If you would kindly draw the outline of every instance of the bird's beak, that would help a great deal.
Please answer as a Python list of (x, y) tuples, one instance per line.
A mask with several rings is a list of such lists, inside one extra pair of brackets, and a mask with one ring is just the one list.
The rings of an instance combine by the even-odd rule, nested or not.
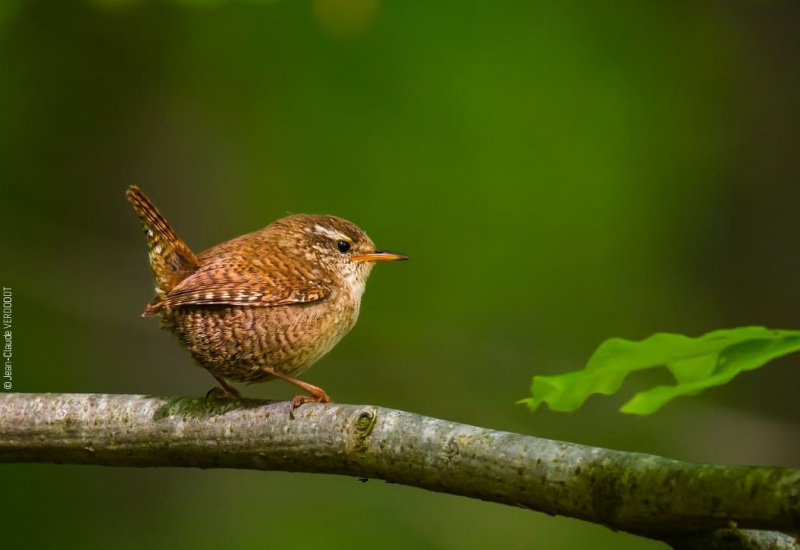
[(380, 250), (376, 250), (375, 252), (371, 253), (354, 255), (350, 256), (350, 262), (364, 262), (393, 261), (403, 261), (408, 260), (407, 256)]

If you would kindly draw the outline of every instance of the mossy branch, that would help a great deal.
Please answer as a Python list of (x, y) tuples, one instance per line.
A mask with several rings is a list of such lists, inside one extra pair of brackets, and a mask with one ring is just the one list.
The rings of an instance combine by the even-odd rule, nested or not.
[(669, 542), (676, 548), (800, 548), (794, 538), (781, 533), (800, 529), (800, 471), (792, 469), (695, 464), (649, 455), (617, 451), (481, 428), (375, 406), (305, 404), (290, 419), (287, 404), (245, 399), (235, 401), (119, 395), (71, 394), (0, 394), (0, 462), (70, 463), (114, 466), (228, 468), (326, 473), (372, 478), (586, 520), (615, 529)]

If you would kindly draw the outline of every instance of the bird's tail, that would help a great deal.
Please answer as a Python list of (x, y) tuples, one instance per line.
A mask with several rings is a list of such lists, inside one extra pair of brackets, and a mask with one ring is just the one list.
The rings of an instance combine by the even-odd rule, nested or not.
[(177, 235), (166, 220), (142, 191), (136, 186), (130, 186), (126, 193), (127, 200), (142, 223), (148, 244), (150, 264), (155, 276), (157, 298), (148, 308), (143, 315), (150, 315), (159, 309), (157, 305), (166, 294), (185, 278), (196, 270), (198, 266), (198, 262), (193, 252)]

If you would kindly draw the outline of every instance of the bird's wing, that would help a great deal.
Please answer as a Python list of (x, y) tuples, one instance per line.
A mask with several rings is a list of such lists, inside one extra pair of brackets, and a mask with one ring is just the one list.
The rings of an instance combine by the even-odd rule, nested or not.
[(324, 299), (331, 291), (332, 282), (322, 270), (310, 263), (294, 260), (292, 267), (288, 269), (284, 264), (280, 269), (268, 264), (250, 264), (244, 269), (239, 262), (218, 262), (203, 266), (180, 283), (162, 299), (158, 299), (148, 306), (144, 316), (153, 315), (165, 307), (197, 305), (230, 305), (270, 307), (285, 305), (310, 303)]

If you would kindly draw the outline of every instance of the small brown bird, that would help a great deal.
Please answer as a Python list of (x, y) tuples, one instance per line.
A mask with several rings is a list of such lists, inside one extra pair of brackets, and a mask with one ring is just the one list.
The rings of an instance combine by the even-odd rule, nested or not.
[(217, 245), (197, 255), (179, 238), (161, 214), (137, 186), (127, 189), (127, 199), (142, 223), (149, 246), (149, 258), (156, 282), (156, 296), (142, 316), (158, 315), (163, 327), (173, 332), (199, 365), (208, 370), (224, 389), (214, 387), (208, 395), (239, 397), (239, 393), (228, 381), (259, 382), (280, 378), (298, 386), (311, 395), (297, 395), (292, 402), (292, 409), (306, 402), (332, 402), (324, 390), (295, 378), (333, 348), (355, 325), (367, 279), (375, 262), (406, 260), (406, 256), (378, 250), (366, 233), (354, 224), (339, 217), (315, 215), (292, 215), (274, 222), (263, 229)]

